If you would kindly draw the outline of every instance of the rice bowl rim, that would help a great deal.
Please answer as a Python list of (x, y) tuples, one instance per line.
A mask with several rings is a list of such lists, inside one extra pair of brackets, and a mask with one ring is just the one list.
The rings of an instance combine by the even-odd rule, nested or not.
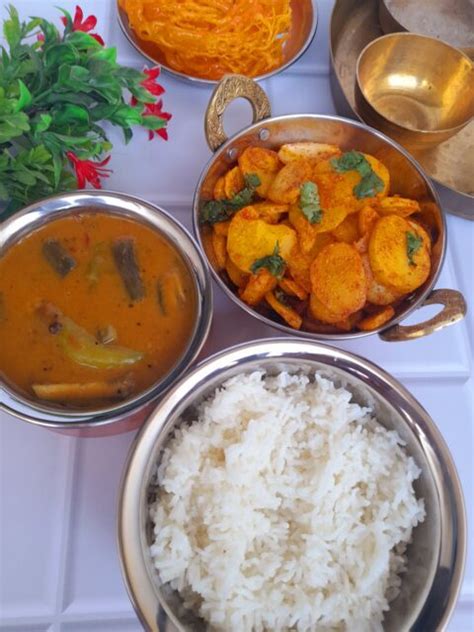
[(422, 593), (427, 596), (412, 616), (413, 630), (444, 629), (453, 612), (462, 583), (466, 553), (466, 515), (462, 489), (454, 463), (446, 443), (431, 417), (421, 405), (395, 378), (373, 363), (355, 354), (310, 340), (296, 340), (289, 338), (271, 338), (240, 344), (210, 356), (181, 378), (154, 410), (132, 444), (123, 473), (120, 489), (118, 519), (118, 543), (121, 568), (127, 591), (137, 614), (145, 629), (164, 632), (167, 619), (181, 632), (185, 630), (157, 586), (157, 573), (153, 566), (146, 537), (146, 525), (149, 502), (147, 496), (149, 483), (160, 453), (172, 427), (176, 426), (183, 412), (223, 382), (239, 372), (254, 370), (272, 364), (299, 361), (306, 364), (318, 364), (345, 374), (355, 382), (359, 382), (374, 392), (396, 412), (401, 421), (417, 441), (427, 463), (436, 492), (439, 512), (435, 517), (440, 532), (435, 569)]

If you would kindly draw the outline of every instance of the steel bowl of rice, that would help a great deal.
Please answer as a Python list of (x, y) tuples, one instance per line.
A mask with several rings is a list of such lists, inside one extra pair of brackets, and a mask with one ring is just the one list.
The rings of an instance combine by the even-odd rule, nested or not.
[(404, 387), (379, 367), (351, 353), (308, 340), (282, 338), (245, 343), (214, 355), (189, 372), (158, 405), (132, 446), (122, 482), (118, 530), (122, 569), (130, 597), (145, 630), (234, 632), (421, 631), (445, 629), (455, 605), (462, 579), (466, 547), (466, 525), (462, 491), (451, 455), (433, 420)]

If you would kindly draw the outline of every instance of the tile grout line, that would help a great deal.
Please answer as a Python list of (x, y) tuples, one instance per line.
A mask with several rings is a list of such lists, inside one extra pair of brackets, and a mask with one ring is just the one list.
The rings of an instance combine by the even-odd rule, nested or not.
[(56, 590), (56, 608), (54, 621), (57, 628), (56, 632), (60, 631), (60, 618), (64, 608), (64, 603), (66, 596), (66, 580), (70, 571), (70, 545), (71, 539), (72, 519), (74, 508), (74, 501), (77, 495), (77, 483), (79, 439), (71, 436), (69, 449), (70, 455), (66, 476), (65, 495), (63, 510), (63, 527), (61, 539), (61, 548), (58, 573), (58, 584)]

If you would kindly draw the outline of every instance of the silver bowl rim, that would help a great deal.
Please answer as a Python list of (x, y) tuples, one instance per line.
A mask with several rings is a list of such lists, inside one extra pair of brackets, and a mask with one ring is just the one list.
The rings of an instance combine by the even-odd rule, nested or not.
[[(14, 214), (0, 225), (0, 252), (6, 242), (8, 249), (29, 232), (26, 226), (38, 227), (44, 217), (51, 218), (56, 213), (66, 215), (70, 212), (80, 212), (81, 208), (90, 207), (86, 212), (114, 212), (139, 219), (156, 230), (176, 248), (189, 270), (194, 282), (197, 300), (197, 313), (193, 331), (187, 346), (170, 371), (146, 390), (123, 402), (106, 408), (59, 410), (23, 396), (0, 377), (0, 409), (18, 418), (36, 425), (52, 428), (79, 429), (112, 425), (146, 408), (151, 402), (164, 394), (180, 376), (186, 372), (199, 355), (209, 334), (213, 313), (213, 293), (209, 268), (201, 250), (190, 232), (168, 212), (161, 207), (139, 197), (116, 191), (102, 190), (84, 190), (62, 193), (37, 201)], [(184, 239), (191, 252), (187, 251), (176, 239), (177, 234)], [(153, 217), (163, 223), (160, 228), (151, 221)], [(8, 235), (11, 229), (13, 236)]]
[[(444, 594), (436, 629), (444, 629), (453, 613), (463, 580), (467, 549), (467, 522), (463, 491), (454, 461), (444, 438), (430, 415), (406, 388), (385, 370), (361, 356), (311, 339), (301, 340), (285, 337), (256, 340), (239, 344), (216, 353), (202, 361), (180, 379), (159, 403), (137, 435), (129, 451), (122, 475), (119, 491), (117, 519), (117, 541), (121, 571), (128, 594), (137, 615), (146, 630), (159, 632), (156, 619), (159, 612), (168, 616), (180, 632), (184, 630), (166, 603), (162, 603), (154, 588), (153, 581), (148, 568), (149, 556), (145, 554), (145, 515), (147, 515), (147, 491), (144, 482), (149, 480), (164, 440), (184, 410), (201, 397), (206, 383), (222, 374), (227, 368), (242, 365), (242, 372), (252, 362), (284, 362), (286, 358), (300, 359), (317, 362), (343, 371), (369, 385), (386, 401), (396, 408), (407, 425), (418, 430), (424, 445), (423, 451), (436, 454), (435, 465), (443, 470), (441, 479), (434, 478), (438, 497), (450, 499), (449, 511), (442, 512), (438, 519), (447, 523), (447, 530), (452, 529), (452, 566), (448, 593)], [(441, 537), (438, 554), (438, 567), (432, 580), (425, 603), (418, 609), (417, 620), (424, 615), (431, 593), (436, 585), (437, 571), (444, 568), (440, 563), (450, 547)], [(430, 460), (430, 473), (434, 470)]]
[[(301, 114), (292, 114), (266, 118), (251, 125), (238, 132), (226, 140), (214, 153), (203, 168), (195, 189), (192, 215), (194, 235), (205, 257), (214, 279), (219, 286), (230, 299), (243, 310), (258, 320), (271, 327), (299, 338), (317, 340), (335, 341), (366, 337), (380, 333), (400, 323), (422, 305), (434, 287), (442, 270), (446, 254), (447, 234), (447, 224), (445, 214), (438, 193), (418, 162), (398, 143), (383, 133), (362, 122), (335, 115), (303, 113)], [(243, 136), (265, 127), (269, 123), (279, 123), (298, 120), (308, 118), (315, 120), (335, 121), (361, 129), (387, 143), (402, 154), (413, 166), (417, 170), (439, 208), (442, 228), (441, 241), (441, 253), (437, 269), (431, 280), (413, 303), (389, 322), (371, 331), (344, 332), (329, 334), (297, 330), (268, 318), (245, 303), (229, 288), (211, 264), (207, 256), (201, 237), (199, 217), (200, 190), (209, 171), (216, 159), (231, 148), (234, 142)]]
[[(117, 20), (124, 36), (137, 52), (154, 64), (158, 64), (167, 74), (181, 81), (200, 87), (215, 86), (222, 80), (212, 80), (196, 77), (174, 70), (162, 62), (159, 62), (143, 50), (130, 34), (125, 23), (122, 15), (123, 11), (118, 5), (118, 0), (115, 4), (117, 12)], [(310, 46), (316, 34), (319, 20), (319, 16), (317, 4), (314, 0), (310, 0), (312, 7), (312, 25), (307, 37), (299, 51), (289, 60), (277, 68), (269, 72), (251, 78), (255, 81), (262, 81), (270, 78), (284, 71), (300, 59)]]

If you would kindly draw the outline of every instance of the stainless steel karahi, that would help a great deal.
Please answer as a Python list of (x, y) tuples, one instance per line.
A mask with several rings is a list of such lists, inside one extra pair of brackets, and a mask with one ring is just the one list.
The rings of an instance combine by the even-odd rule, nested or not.
[[(296, 336), (318, 339), (337, 340), (362, 337), (376, 333), (385, 341), (397, 341), (414, 339), (434, 332), (463, 318), (466, 311), (466, 304), (461, 293), (451, 289), (433, 289), (442, 268), (446, 249), (446, 224), (437, 193), (417, 162), (398, 144), (383, 134), (361, 123), (336, 116), (301, 114), (271, 117), (270, 103), (263, 89), (251, 79), (238, 75), (230, 75), (220, 82), (212, 95), (206, 115), (205, 130), (209, 146), (215, 153), (204, 169), (195, 191), (193, 214), (194, 233), (205, 252), (203, 237), (207, 227), (199, 223), (199, 215), (203, 202), (212, 199), (214, 186), (218, 178), (228, 170), (247, 146), (254, 145), (275, 149), (285, 143), (301, 141), (313, 141), (339, 145), (345, 150), (356, 149), (369, 153), (380, 159), (389, 169), (392, 181), (391, 188), (393, 193), (419, 200), (424, 222), (431, 227), (436, 237), (432, 249), (432, 263), (430, 275), (426, 282), (407, 298), (390, 321), (372, 332), (326, 333), (323, 328), (315, 332), (295, 330), (244, 303), (231, 288), (226, 278), (215, 269), (208, 258), (214, 278), (226, 294), (239, 306), (255, 317), (269, 325)], [(226, 107), (236, 98), (246, 98), (253, 108), (253, 124), (228, 140), (223, 127), (223, 117)], [(443, 304), (443, 309), (433, 318), (415, 325), (407, 326), (399, 324), (417, 309), (428, 304)]]
[(462, 491), (453, 461), (445, 442), (430, 416), (402, 385), (380, 368), (356, 355), (308, 340), (300, 341), (288, 338), (278, 338), (247, 343), (231, 348), (207, 359), (180, 380), (159, 404), (139, 434), (129, 455), (122, 482), (118, 521), (118, 537), (122, 568), (130, 598), (145, 629), (152, 632), (176, 630), (180, 632), (199, 632), (207, 629), (205, 623), (184, 609), (178, 594), (162, 583), (152, 561), (148, 545), (152, 544), (153, 530), (149, 514), (149, 505), (156, 497), (155, 472), (163, 448), (182, 418), (192, 417), (193, 407), (231, 376), (261, 368), (272, 374), (284, 369), (294, 372), (312, 372), (318, 370), (337, 383), (341, 383), (353, 393), (355, 401), (372, 407), (376, 416), (387, 428), (396, 430), (405, 442), (407, 452), (414, 457), (423, 472), (415, 485), (416, 494), (424, 498), (427, 517), (414, 531), (413, 541), (407, 548), (408, 564), (406, 573), (402, 575), (402, 590), (385, 617), (384, 628), (386, 632), (425, 632), (445, 629), (456, 602), (462, 580), (466, 548), (466, 522)]
[[(292, 15), (292, 23), (288, 39), (285, 44), (283, 52), (283, 62), (280, 66), (269, 72), (254, 78), (258, 81), (269, 78), (285, 70), (298, 60), (309, 47), (316, 33), (318, 21), (317, 6), (315, 0), (290, 0)], [(116, 8), (118, 21), (124, 35), (132, 46), (146, 58), (154, 64), (158, 63), (164, 71), (178, 79), (197, 85), (204, 86), (215, 85), (218, 81), (204, 78), (178, 71), (169, 66), (163, 53), (157, 45), (149, 41), (142, 40), (130, 26), (127, 14), (120, 6), (119, 0), (117, 0)]]
[(202, 348), (209, 332), (212, 316), (212, 289), (209, 271), (201, 253), (192, 237), (175, 219), (162, 209), (143, 200), (120, 193), (88, 191), (63, 194), (34, 203), (16, 214), (0, 225), (0, 257), (21, 238), (43, 225), (58, 218), (92, 211), (123, 216), (145, 224), (153, 228), (169, 241), (182, 256), (193, 278), (197, 299), (197, 311), (194, 329), (187, 347), (170, 372), (148, 389), (129, 399), (109, 407), (96, 410), (62, 409), (26, 397), (0, 379), (0, 409), (29, 422), (63, 432), (85, 436), (99, 436), (119, 433), (133, 429), (142, 423), (156, 402), (194, 361)]

